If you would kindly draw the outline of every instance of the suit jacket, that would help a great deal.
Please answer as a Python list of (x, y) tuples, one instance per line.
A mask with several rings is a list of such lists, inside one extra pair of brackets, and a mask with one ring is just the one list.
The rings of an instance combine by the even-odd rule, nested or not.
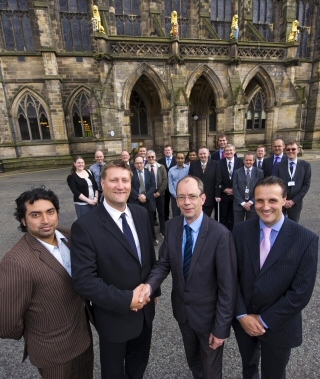
[(227, 160), (226, 158), (219, 160), (220, 167), (221, 171), (221, 181), (220, 185), (221, 191), (221, 199), (227, 201), (234, 197), (228, 195), (223, 192), (226, 188), (233, 188), (233, 176), (235, 171), (239, 168), (244, 166), (243, 161), (242, 159), (235, 157), (234, 158), (234, 165), (231, 179), (229, 178), (229, 174), (227, 164)]
[(261, 270), (260, 269), (260, 231), (259, 218), (234, 224), (233, 234), (236, 246), (238, 261), (238, 297), (235, 315), (252, 314), (259, 314), (268, 327), (266, 333), (258, 338), (270, 344), (287, 348), (299, 346), (302, 342), (302, 324), (301, 311), (308, 303), (312, 294), (317, 270), (318, 246), (318, 236), (295, 222), (286, 218), (280, 231)]
[[(160, 195), (164, 195), (166, 189), (168, 184), (168, 176), (165, 168), (163, 165), (156, 162), (155, 164), (157, 165), (157, 180), (156, 185), (157, 187), (155, 191), (160, 193)], [(148, 164), (146, 164), (145, 168), (150, 171), (151, 170), (151, 166), (148, 162)]]
[[(83, 302), (74, 289), (71, 278), (65, 269), (53, 255), (33, 236), (27, 232), (5, 256), (0, 264), (0, 337), (19, 340), (23, 335), (25, 342), (25, 349), (24, 360), (29, 355), (31, 363), (38, 368), (45, 368), (57, 366), (70, 360), (84, 352), (91, 345), (91, 332), (88, 323)], [(70, 235), (64, 232), (65, 237), (70, 241)]]
[(295, 186), (288, 186), (288, 184), (291, 180), (289, 173), (288, 166), (288, 161), (282, 162), (276, 165), (275, 170), (275, 175), (281, 178), (285, 182), (287, 191), (287, 200), (293, 200), (295, 204), (290, 210), (301, 210), (303, 203), (303, 199), (310, 187), (311, 181), (311, 167), (310, 163), (303, 160), (298, 159), (293, 179)]
[(203, 206), (212, 206), (215, 202), (215, 197), (220, 197), (220, 192), (219, 185), (221, 181), (221, 172), (219, 163), (217, 161), (213, 161), (209, 159), (207, 163), (205, 171), (203, 172), (201, 163), (200, 159), (199, 161), (191, 162), (189, 171), (189, 175), (192, 175), (201, 179), (204, 185), (204, 192), (206, 195), (206, 200)]
[[(144, 169), (144, 182), (148, 206), (150, 211), (154, 212), (156, 209), (156, 204), (155, 200), (154, 193), (156, 189), (155, 178), (154, 174), (146, 169)], [(129, 200), (131, 204), (132, 203), (138, 204), (140, 203), (138, 199), (139, 193), (140, 183), (137, 170), (135, 169), (133, 172), (131, 192)]]
[[(273, 154), (267, 158), (266, 157), (263, 161), (262, 169), (264, 172), (264, 177), (267, 177), (272, 175), (273, 166), (274, 162), (274, 154)], [(277, 165), (283, 162), (287, 162), (287, 157), (284, 153), (282, 159)]]
[(174, 317), (181, 325), (187, 321), (194, 330), (201, 333), (212, 333), (219, 338), (225, 338), (229, 336), (236, 298), (236, 259), (232, 235), (224, 226), (203, 214), (203, 220), (195, 246), (188, 277), (186, 283), (183, 274), (182, 244), (184, 217), (178, 216), (168, 221), (166, 227), (165, 238), (160, 250), (158, 263), (153, 269), (146, 282), (156, 289), (171, 271), (172, 279), (172, 292), (171, 297)]
[[(101, 202), (97, 207), (77, 220), (72, 227), (72, 244), (71, 253), (72, 273), (75, 289), (93, 304), (93, 309), (96, 325), (100, 338), (113, 343), (122, 343), (140, 335), (145, 320), (150, 328), (155, 314), (154, 301), (149, 302), (142, 310), (136, 312), (129, 310), (134, 290), (139, 284), (144, 282), (156, 261), (147, 209), (135, 204), (127, 204), (133, 217), (140, 244), (142, 264), (122, 232), (107, 211)], [(157, 290), (155, 296), (160, 295)]]
[(169, 167), (167, 167), (167, 164), (166, 157), (163, 157), (158, 160), (158, 163), (162, 164), (165, 168), (167, 172), (168, 175), (168, 171), (177, 164), (176, 161), (175, 156), (172, 156), (172, 159)]
[[(243, 166), (234, 172), (233, 179), (233, 194), (234, 198), (233, 209), (236, 211), (242, 211), (243, 209), (241, 203), (245, 201), (245, 192), (247, 185), (247, 180), (245, 170)], [(264, 177), (263, 171), (260, 169), (255, 168), (257, 167), (252, 167), (250, 183), (249, 184), (249, 199), (253, 204), (255, 203), (254, 196), (254, 188), (258, 181)], [(254, 206), (251, 206), (250, 211), (255, 212)]]
[[(211, 159), (217, 161), (221, 160), (220, 159), (220, 149), (216, 151), (211, 154)], [(235, 152), (235, 157), (237, 157), (237, 155)]]
[[(258, 168), (258, 163), (259, 159), (257, 158), (256, 158), (254, 163), (253, 166), (254, 167)], [(262, 165), (261, 170), (263, 170), (263, 166), (264, 158), (262, 161)]]

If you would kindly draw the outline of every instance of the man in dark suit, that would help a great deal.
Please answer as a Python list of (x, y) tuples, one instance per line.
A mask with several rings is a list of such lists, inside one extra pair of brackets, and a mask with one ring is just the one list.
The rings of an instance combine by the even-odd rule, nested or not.
[(133, 172), (131, 188), (131, 193), (129, 198), (129, 202), (137, 204), (144, 207), (148, 212), (150, 225), (154, 243), (155, 247), (159, 243), (156, 237), (154, 226), (154, 213), (156, 210), (156, 203), (154, 195), (156, 188), (155, 175), (150, 171), (144, 168), (144, 162), (143, 157), (137, 155), (134, 159), (134, 163), (135, 169), (131, 172)]
[(254, 189), (257, 182), (264, 176), (262, 170), (255, 167), (253, 167), (255, 160), (254, 154), (249, 152), (245, 154), (243, 160), (245, 166), (234, 171), (233, 178), (233, 194), (234, 198), (233, 205), (234, 219), (234, 223), (248, 219), (258, 217), (255, 211), (254, 202)]
[(122, 151), (121, 154), (121, 160), (127, 164), (131, 169), (132, 171), (135, 167), (130, 161), (130, 155), (128, 151)]
[(131, 191), (131, 182), (132, 172), (122, 161), (113, 161), (106, 165), (102, 173), (102, 186), (104, 194), (104, 202), (89, 213), (77, 220), (72, 227), (72, 246), (71, 251), (72, 271), (75, 289), (86, 298), (92, 302), (96, 325), (100, 341), (100, 351), (101, 371), (103, 379), (110, 378), (118, 379), (131, 378), (142, 379), (148, 362), (154, 313), (154, 301), (149, 302), (143, 310), (139, 310), (143, 304), (139, 302), (140, 289), (139, 284), (145, 280), (155, 263), (155, 256), (147, 209), (138, 205), (126, 203)]
[(299, 222), (300, 216), (302, 209), (304, 196), (306, 195), (310, 187), (311, 181), (311, 167), (310, 163), (303, 160), (298, 159), (298, 156), (300, 149), (297, 142), (291, 140), (286, 147), (286, 151), (288, 160), (280, 163), (275, 168), (275, 175), (281, 178), (286, 183), (287, 197), (284, 207), (284, 214), (293, 221)]
[(225, 158), (225, 150), (224, 152), (225, 147), (228, 143), (227, 136), (223, 133), (218, 136), (218, 138), (219, 150), (215, 151), (212, 155), (211, 153), (211, 159), (217, 161)]
[(37, 367), (42, 378), (87, 379), (93, 378), (93, 355), (91, 330), (87, 319), (84, 303), (73, 287), (71, 275), (70, 252), (69, 248), (70, 240), (70, 231), (58, 228), (59, 199), (53, 192), (40, 187), (22, 193), (16, 200), (16, 210), (15, 215), (20, 224), (20, 228), (25, 234), (20, 240), (3, 258), (0, 265), (0, 337), (19, 340), (23, 335), (25, 343), (24, 360), (29, 354), (30, 362)]
[(281, 161), (285, 162), (287, 161), (287, 157), (284, 153), (285, 145), (283, 140), (281, 139), (275, 139), (273, 142), (273, 150), (274, 154), (273, 154), (269, 157), (264, 159), (263, 163), (262, 168), (264, 172), (264, 177), (267, 177), (275, 174), (275, 168)]
[(233, 229), (234, 220), (233, 215), (233, 175), (234, 171), (243, 166), (243, 160), (234, 156), (236, 151), (235, 146), (231, 144), (227, 144), (225, 148), (225, 152), (226, 158), (222, 159), (219, 161), (221, 173), (221, 181), (220, 185), (221, 191), (220, 214), (220, 222), (224, 225), (231, 230)]
[[(158, 163), (162, 164), (166, 169), (168, 175), (169, 170), (177, 164), (175, 157), (174, 155), (173, 157), (173, 150), (171, 146), (169, 145), (165, 145), (164, 148), (164, 157), (160, 158), (158, 161)], [(165, 196), (164, 213), (165, 221), (169, 220), (170, 208), (170, 200), (171, 196), (168, 185), (165, 192)]]
[(254, 163), (254, 167), (261, 169), (263, 169), (263, 163), (266, 153), (266, 147), (263, 145), (258, 145), (256, 149), (256, 158)]
[(160, 164), (156, 161), (156, 152), (150, 149), (147, 153), (147, 158), (148, 162), (145, 168), (150, 171), (154, 173), (155, 177), (156, 187), (154, 194), (158, 215), (160, 226), (160, 233), (163, 238), (164, 235), (165, 228), (164, 213), (164, 196), (166, 188), (168, 184), (168, 178), (166, 170), (164, 166)]
[(216, 379), (222, 379), (222, 358), (224, 341), (229, 336), (231, 323), (233, 318), (236, 299), (236, 259), (233, 240), (230, 232), (223, 226), (205, 215), (202, 211), (202, 206), (205, 201), (204, 187), (200, 179), (192, 176), (187, 176), (179, 182), (177, 189), (177, 199), (182, 215), (174, 218), (168, 222), (165, 234), (165, 238), (159, 253), (160, 258), (158, 264), (152, 270), (145, 282), (145, 286), (139, 300), (144, 301), (143, 295), (149, 296), (171, 272), (173, 285), (172, 290), (172, 304), (174, 316), (178, 322), (182, 335), (188, 364), (195, 379), (205, 378)]
[(191, 162), (189, 171), (189, 175), (195, 176), (202, 180), (204, 187), (204, 192), (206, 196), (205, 202), (202, 208), (204, 213), (210, 218), (216, 201), (216, 200), (220, 201), (220, 194), (219, 185), (221, 181), (221, 177), (220, 166), (218, 162), (210, 159), (210, 154), (209, 150), (207, 146), (204, 146), (199, 149), (198, 153), (199, 159), (198, 161)]
[(318, 236), (305, 228), (283, 216), (282, 208), (286, 202), (286, 190), (284, 182), (278, 177), (273, 176), (259, 180), (255, 189), (255, 206), (259, 219), (254, 219), (235, 224), (233, 233), (236, 246), (238, 261), (238, 298), (233, 326), (242, 359), (244, 379), (259, 379), (259, 362), (261, 354), (261, 365), (262, 379), (284, 379), (286, 366), (289, 360), (291, 348), (301, 345), (302, 341), (302, 320), (301, 311), (308, 303), (312, 294), (317, 271), (318, 243)]

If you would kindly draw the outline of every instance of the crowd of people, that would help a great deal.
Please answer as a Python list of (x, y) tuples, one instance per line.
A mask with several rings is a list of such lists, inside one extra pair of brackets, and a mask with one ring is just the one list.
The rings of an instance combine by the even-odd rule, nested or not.
[[(26, 191), (17, 198), (15, 216), (24, 235), (0, 262), (0, 338), (25, 339), (25, 353), (44, 379), (89, 379), (93, 377), (93, 355), (91, 325), (99, 334), (101, 373), (102, 379), (142, 379), (148, 363), (155, 307), (161, 292), (160, 285), (171, 272), (172, 278), (172, 310), (180, 329), (188, 364), (194, 379), (221, 379), (224, 343), (233, 327), (242, 360), (243, 379), (258, 379), (260, 370), (263, 379), (284, 379), (291, 349), (302, 344), (302, 310), (311, 298), (317, 272), (318, 236), (298, 224), (304, 198), (310, 186), (311, 174), (310, 164), (298, 158), (299, 145), (293, 141), (286, 144), (280, 139), (273, 140), (273, 155), (266, 157), (266, 148), (260, 144), (254, 152), (245, 153), (243, 159), (237, 156), (235, 146), (229, 144), (225, 135), (219, 135), (219, 150), (212, 154), (206, 146), (188, 153), (178, 152), (174, 156), (172, 146), (164, 146), (164, 156), (158, 160), (154, 151), (141, 145), (132, 161), (127, 151), (121, 152), (121, 159), (105, 164), (102, 151), (95, 152), (96, 163), (86, 170), (82, 157), (76, 157), (67, 181), (73, 195), (78, 218), (69, 230), (59, 227), (59, 200), (53, 192), (42, 187)], [(154, 247), (160, 243), (154, 228), (158, 223), (162, 241), (157, 262)]]

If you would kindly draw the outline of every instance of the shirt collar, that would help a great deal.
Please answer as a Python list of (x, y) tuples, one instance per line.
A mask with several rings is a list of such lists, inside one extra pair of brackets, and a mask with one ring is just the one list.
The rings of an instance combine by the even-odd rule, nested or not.
[[(285, 219), (283, 215), (282, 215), (281, 219), (277, 222), (271, 226), (271, 229), (276, 231), (279, 232), (283, 224)], [(260, 230), (266, 227), (267, 227), (261, 219), (259, 220), (260, 226)]]
[(290, 163), (293, 162), (296, 164), (297, 164), (297, 160), (299, 159), (295, 158), (297, 159), (291, 160), (288, 159), (289, 167), (290, 165)]
[(118, 220), (121, 216), (122, 213), (126, 213), (127, 216), (131, 218), (132, 216), (130, 211), (127, 205), (126, 206), (124, 211), (120, 211), (110, 206), (106, 201), (106, 199), (104, 199), (103, 204), (105, 208), (110, 215), (114, 220)]
[[(68, 243), (68, 239), (60, 232), (61, 231), (55, 230), (55, 235), (58, 245), (59, 249), (60, 248), (62, 241), (62, 239), (65, 239)], [(54, 253), (53, 252), (56, 247), (55, 245), (49, 244), (40, 239), (37, 238), (37, 239), (50, 253)]]
[(203, 219), (203, 211), (202, 211), (198, 218), (190, 224), (189, 225), (184, 217), (184, 226), (187, 225), (195, 232), (198, 232), (201, 226)]

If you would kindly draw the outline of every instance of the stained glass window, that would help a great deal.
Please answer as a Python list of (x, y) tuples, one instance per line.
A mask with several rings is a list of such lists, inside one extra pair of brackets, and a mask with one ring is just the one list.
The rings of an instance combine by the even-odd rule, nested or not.
[(266, 115), (265, 110), (264, 112), (265, 104), (265, 97), (262, 91), (260, 90), (253, 98), (250, 103), (249, 108), (247, 114), (247, 129), (255, 130), (264, 129), (265, 129)]
[(30, 19), (27, 2), (26, 0), (1, 0), (0, 5), (0, 25), (1, 23), (0, 31), (3, 35), (4, 45), (4, 50), (15, 51), (34, 51), (34, 43)]
[(270, 24), (274, 24), (273, 17), (273, 0), (254, 0), (253, 5), (253, 22), (254, 26), (258, 29), (260, 33), (267, 41), (271, 41), (273, 37), (272, 26), (270, 29)]
[(233, 15), (232, 4), (231, 0), (211, 0), (211, 24), (221, 39), (228, 40), (230, 35), (231, 29), (231, 23)]
[(144, 102), (136, 91), (133, 91), (130, 100), (130, 110), (131, 134), (136, 136), (141, 135), (147, 135), (148, 133), (148, 125), (147, 110), (145, 105)]
[(89, 108), (89, 99), (86, 93), (82, 92), (77, 97), (74, 102), (72, 109), (72, 116), (74, 132), (75, 137), (93, 137), (93, 124)]
[(308, 0), (301, 0), (297, 2), (297, 11), (296, 18), (299, 22), (299, 35), (298, 39), (300, 42), (300, 44), (297, 52), (297, 56), (302, 57), (308, 57), (309, 55), (308, 43), (309, 37), (311, 20), (310, 19), (310, 1)]
[(90, 34), (89, 21), (87, 2), (83, 0), (60, 0), (60, 14), (62, 29), (65, 45), (65, 51), (91, 51), (91, 45)]
[(115, 15), (116, 19), (117, 33), (118, 35), (137, 36), (141, 36), (140, 23), (141, 19), (140, 12), (140, 0), (115, 0), (115, 6), (116, 10)]
[(43, 106), (35, 97), (30, 94), (26, 94), (20, 101), (18, 109), (18, 122), (21, 140), (38, 140), (51, 139), (50, 127), (47, 115)]

